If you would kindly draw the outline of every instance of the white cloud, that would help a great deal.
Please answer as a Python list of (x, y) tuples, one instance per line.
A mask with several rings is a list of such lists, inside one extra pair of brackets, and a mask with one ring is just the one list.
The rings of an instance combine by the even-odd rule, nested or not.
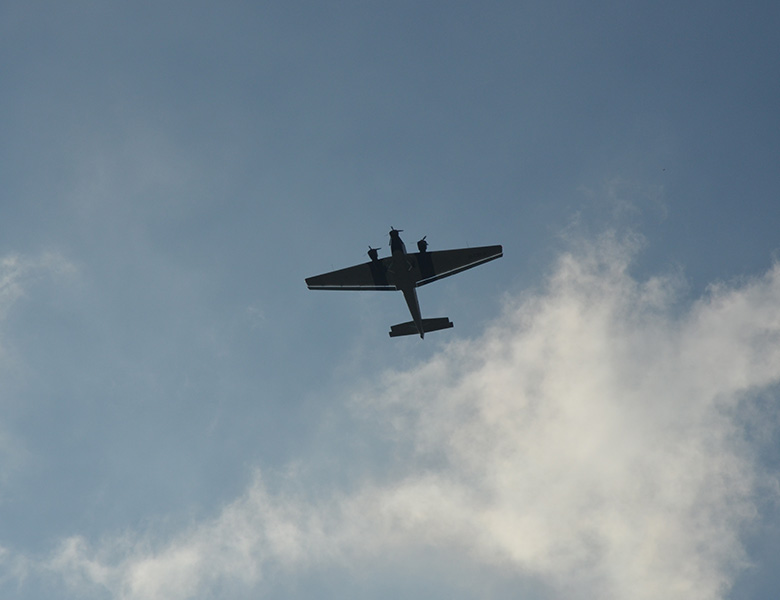
[(357, 484), (354, 491), (269, 492), (258, 476), (251, 487), (217, 516), (168, 538), (147, 532), (91, 543), (78, 536), (66, 540), (45, 566), (79, 589), (106, 589), (113, 598), (168, 599), (224, 595), (225, 590), (283, 580), (308, 569), (351, 564), (370, 571), (377, 561), (424, 546), (431, 552), (452, 552), (495, 573), (542, 578), (554, 597), (712, 600), (723, 598), (745, 558), (739, 535), (756, 514), (757, 479), (764, 474), (742, 432), (743, 407), (753, 395), (780, 381), (780, 266), (775, 265), (763, 276), (731, 285), (713, 285), (706, 295), (685, 309), (676, 294), (675, 277), (636, 281), (627, 270), (636, 245), (607, 236), (561, 257), (544, 290), (509, 301), (502, 317), (479, 339), (454, 342), (415, 369), (386, 373), (378, 384), (355, 395), (354, 410), (377, 421), (395, 441), (402, 458), (392, 471), (398, 476)]
[(0, 318), (5, 317), (7, 311), (25, 292), (26, 287), (30, 281), (43, 274), (58, 275), (73, 273), (76, 269), (73, 265), (57, 253), (48, 252), (36, 257), (32, 257), (15, 254), (10, 254), (0, 258)]
[[(76, 271), (75, 266), (58, 253), (47, 252), (36, 256), (28, 256), (17, 254), (10, 254), (0, 258), (0, 374), (6, 375), (22, 368), (20, 362), (7, 342), (1, 326), (3, 321), (7, 319), (12, 306), (27, 294), (37, 281), (45, 277), (68, 276)], [(10, 473), (18, 469), (28, 458), (22, 442), (11, 432), (5, 429), (5, 420), (0, 425), (0, 483), (5, 483)], [(12, 387), (12, 377), (0, 381), (0, 408), (5, 408), (12, 400), (9, 391)], [(0, 548), (0, 559), (8, 552)], [(1, 490), (0, 499), (5, 491)], [(6, 413), (1, 417), (5, 419)]]

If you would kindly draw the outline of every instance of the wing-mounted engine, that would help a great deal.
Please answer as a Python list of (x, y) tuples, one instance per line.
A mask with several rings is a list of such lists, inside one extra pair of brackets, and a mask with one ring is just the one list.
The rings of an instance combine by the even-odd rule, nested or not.
[(422, 239), (417, 242), (417, 246), (420, 253), (425, 253), (427, 250), (428, 244), (426, 240), (427, 235), (426, 237), (425, 235)]

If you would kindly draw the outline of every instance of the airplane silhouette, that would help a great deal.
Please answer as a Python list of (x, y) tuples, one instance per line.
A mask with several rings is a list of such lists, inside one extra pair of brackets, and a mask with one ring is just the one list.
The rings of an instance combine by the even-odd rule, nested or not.
[(309, 290), (324, 290), (360, 291), (369, 290), (402, 291), (413, 320), (392, 326), (389, 335), (393, 337), (418, 334), (423, 338), (425, 333), (453, 327), (453, 323), (446, 317), (422, 319), (416, 288), (480, 265), (503, 256), (502, 246), (498, 245), (428, 252), (425, 237), (417, 242), (418, 252), (408, 253), (399, 233), (403, 231), (392, 228), (389, 233), (390, 239), (391, 256), (379, 259), (378, 248), (368, 248), (369, 262), (311, 277), (305, 280)]

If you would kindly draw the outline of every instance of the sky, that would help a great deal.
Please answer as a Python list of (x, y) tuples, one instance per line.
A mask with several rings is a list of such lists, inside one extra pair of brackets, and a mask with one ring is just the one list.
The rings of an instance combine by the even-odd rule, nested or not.
[[(0, 594), (21, 599), (396, 598), (755, 600), (773, 597), (780, 583), (780, 201), (780, 8), (775, 2), (386, 2), (2, 1), (0, 11)], [(401, 228), (408, 248), (425, 235), (431, 250), (502, 243), (504, 258), (419, 290), (423, 317), (448, 316), (456, 327), (420, 338), (388, 338), (389, 326), (409, 319), (401, 294), (308, 292), (303, 278), (365, 261), (369, 244), (387, 254), (389, 227)]]

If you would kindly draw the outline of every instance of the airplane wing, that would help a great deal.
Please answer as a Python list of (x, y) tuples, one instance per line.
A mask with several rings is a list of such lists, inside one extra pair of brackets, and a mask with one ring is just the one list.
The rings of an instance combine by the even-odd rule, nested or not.
[(396, 286), (388, 281), (387, 271), (392, 259), (388, 257), (380, 260), (368, 262), (308, 278), (305, 280), (309, 289), (318, 290), (335, 290), (350, 291), (373, 290), (397, 290)]
[(418, 287), (461, 272), (480, 265), (503, 256), (502, 245), (489, 246), (439, 251), (418, 252), (413, 254), (416, 261), (419, 273), (415, 273), (417, 281), (416, 286)]

